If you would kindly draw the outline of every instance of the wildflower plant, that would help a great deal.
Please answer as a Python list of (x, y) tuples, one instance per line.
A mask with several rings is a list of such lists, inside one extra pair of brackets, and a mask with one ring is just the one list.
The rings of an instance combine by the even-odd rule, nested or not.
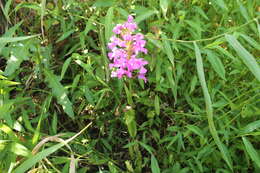
[(146, 82), (147, 80), (145, 76), (147, 70), (144, 66), (149, 63), (142, 58), (138, 57), (141, 52), (147, 54), (147, 49), (143, 47), (145, 47), (146, 42), (144, 38), (143, 34), (139, 33), (134, 34), (137, 28), (137, 24), (134, 21), (134, 17), (129, 14), (128, 19), (125, 23), (116, 25), (113, 30), (114, 34), (110, 39), (111, 43), (108, 43), (108, 48), (112, 51), (108, 53), (109, 59), (113, 62), (109, 64), (110, 69), (112, 69), (111, 77), (116, 77), (120, 79), (125, 76), (129, 78), (138, 77)]

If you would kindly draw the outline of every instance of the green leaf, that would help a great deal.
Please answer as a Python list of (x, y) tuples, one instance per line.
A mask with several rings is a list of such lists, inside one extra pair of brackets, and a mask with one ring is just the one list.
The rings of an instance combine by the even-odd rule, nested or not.
[(237, 0), (237, 2), (239, 5), (240, 10), (239, 11), (247, 22), (248, 20), (249, 22), (250, 18), (248, 14), (247, 10), (240, 1), (241, 0)]
[[(5, 33), (2, 37), (1, 35), (1, 38), (8, 38), (12, 37), (15, 33), (15, 31), (19, 28), (23, 21), (20, 22), (16, 24), (16, 25), (12, 27), (7, 31)], [(4, 43), (0, 43), (0, 55), (2, 50), (8, 42), (2, 42)]]
[(112, 34), (113, 24), (113, 20), (114, 14), (113, 16), (114, 8), (112, 7), (110, 7), (107, 12), (107, 14), (105, 18), (105, 34), (106, 42), (108, 43)]
[(72, 59), (71, 58), (67, 58), (69, 59), (66, 59), (62, 67), (61, 75), (60, 76), (60, 80), (62, 80), (66, 72), (68, 67), (70, 64)]
[(49, 86), (52, 90), (53, 95), (56, 97), (58, 102), (62, 107), (64, 111), (69, 117), (74, 118), (74, 114), (72, 106), (72, 104), (69, 99), (66, 92), (65, 88), (63, 87), (59, 81), (59, 78), (52, 73), (52, 72), (45, 69), (44, 71), (46, 78), (46, 80), (49, 84)]
[(64, 40), (68, 37), (73, 33), (75, 32), (75, 29), (72, 29), (64, 33), (60, 36), (56, 42), (57, 43)]
[(252, 38), (244, 34), (240, 33), (239, 34), (241, 37), (242, 35), (242, 38), (248, 42), (251, 46), (258, 50), (260, 50), (260, 44)]
[(19, 43), (14, 45), (13, 45), (10, 58), (8, 59), (6, 69), (5, 67), (4, 75), (8, 76), (12, 75), (15, 71), (16, 70), (20, 67), (20, 65), (24, 60), (28, 60), (29, 58), (29, 51), (28, 44), (26, 43)]
[(173, 95), (175, 99), (175, 104), (177, 101), (177, 88), (176, 83), (173, 76), (173, 67), (169, 65), (169, 66), (165, 68), (166, 72), (167, 79), (170, 85), (170, 87), (172, 91)]
[(260, 83), (260, 68), (257, 62), (253, 56), (244, 48), (234, 36), (230, 35), (227, 35), (225, 36), (230, 45), (234, 48), (237, 53), (242, 60), (249, 69), (255, 76)]
[(187, 125), (186, 127), (191, 131), (193, 132), (202, 138), (204, 138), (204, 135), (202, 130), (198, 127), (194, 125)]
[(56, 111), (53, 115), (52, 122), (51, 123), (51, 127), (54, 134), (57, 134), (57, 128), (58, 130), (57, 126), (58, 122)]
[(11, 151), (17, 155), (24, 156), (26, 157), (31, 155), (30, 151), (24, 146), (23, 145), (19, 143), (13, 142), (11, 146)]
[(207, 117), (210, 131), (215, 142), (221, 152), (223, 158), (226, 162), (230, 169), (233, 170), (232, 161), (229, 153), (225, 146), (221, 141), (219, 137), (214, 123), (213, 116), (213, 111), (212, 104), (209, 92), (206, 84), (204, 71), (203, 64), (203, 63), (200, 50), (195, 41), (194, 43), (195, 52), (196, 58), (196, 63), (199, 80), (203, 91), (206, 108)]
[(37, 35), (31, 35), (33, 36), (28, 36), (14, 37), (1, 37), (0, 40), (0, 45), (5, 43), (9, 43), (14, 42), (21, 41), (33, 38), (39, 36)]
[(156, 114), (159, 115), (160, 113), (160, 103), (159, 96), (157, 95), (155, 96), (154, 105)]
[(162, 34), (163, 43), (165, 54), (166, 52), (167, 56), (173, 67), (175, 66), (174, 63), (174, 55), (172, 51), (172, 49), (170, 43), (167, 39), (168, 39), (166, 35), (164, 34)]
[(128, 131), (131, 137), (134, 138), (136, 136), (137, 130), (135, 118), (135, 112), (131, 107), (130, 109), (126, 111), (124, 115), (125, 119), (125, 124), (127, 125)]
[(144, 20), (145, 20), (151, 16), (157, 13), (157, 11), (153, 10), (148, 10), (144, 12), (140, 15), (136, 17), (135, 22), (138, 24)]
[(9, 16), (9, 12), (12, 2), (12, 0), (8, 0), (5, 4), (5, 6), (3, 10), (3, 12), (8, 22), (10, 21)]
[[(133, 104), (132, 94), (130, 89), (128, 88), (126, 84), (124, 84), (124, 88), (126, 93), (127, 99), (128, 104), (131, 105)], [(130, 85), (130, 87), (131, 87), (131, 86)]]
[(254, 148), (252, 144), (250, 142), (246, 137), (242, 137), (243, 142), (245, 146), (246, 150), (250, 157), (256, 164), (260, 169), (260, 158), (257, 152)]
[(160, 0), (160, 6), (162, 10), (164, 16), (166, 19), (166, 16), (169, 4), (169, 0)]
[(115, 4), (115, 0), (97, 0), (93, 5), (93, 6), (98, 8), (103, 7), (110, 7), (114, 5)]
[(223, 64), (217, 55), (217, 53), (216, 55), (213, 51), (207, 50), (206, 49), (207, 57), (207, 58), (212, 66), (214, 70), (222, 79), (226, 80), (225, 75), (225, 69)]
[(221, 9), (222, 9), (226, 11), (228, 10), (227, 6), (224, 1), (225, 0), (216, 0), (212, 2), (216, 3)]
[(151, 158), (151, 167), (152, 173), (160, 173), (160, 169), (158, 163), (158, 162), (154, 155), (152, 153)]
[(243, 128), (241, 129), (241, 133), (244, 134), (250, 133), (251, 132), (259, 128), (260, 128), (260, 120), (259, 120), (252, 122), (247, 125)]

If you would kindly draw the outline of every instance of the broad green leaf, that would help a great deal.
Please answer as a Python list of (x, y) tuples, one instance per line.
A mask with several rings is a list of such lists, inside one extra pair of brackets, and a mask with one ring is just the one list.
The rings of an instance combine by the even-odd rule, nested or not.
[(212, 66), (214, 70), (222, 79), (226, 80), (225, 75), (225, 69), (223, 64), (217, 55), (217, 54), (212, 51), (208, 50), (206, 50), (207, 56), (207, 58)]
[(112, 7), (110, 7), (107, 12), (107, 14), (105, 18), (105, 34), (106, 42), (108, 43), (112, 34), (113, 24), (113, 20), (114, 14), (113, 16), (114, 8)]
[(260, 159), (259, 155), (251, 143), (246, 137), (242, 137), (243, 142), (245, 146), (246, 150), (250, 157), (256, 164), (260, 169)]
[(46, 79), (46, 82), (48, 82), (49, 86), (52, 90), (52, 94), (56, 97), (58, 102), (62, 107), (65, 113), (71, 117), (72, 118), (74, 118), (74, 114), (72, 106), (72, 104), (69, 99), (66, 92), (65, 88), (63, 87), (59, 81), (59, 77), (55, 76), (52, 72), (46, 69), (44, 71)]
[(160, 173), (160, 170), (158, 162), (154, 155), (152, 153), (151, 158), (151, 167), (152, 173)]
[(218, 135), (218, 133), (215, 126), (213, 118), (213, 111), (212, 104), (209, 92), (207, 86), (204, 72), (203, 63), (200, 50), (195, 41), (194, 44), (196, 58), (196, 61), (197, 71), (199, 79), (203, 92), (205, 102), (206, 106), (206, 110), (209, 127), (211, 134), (216, 144), (221, 152), (223, 158), (226, 162), (230, 169), (233, 170), (232, 161), (229, 153), (225, 146), (221, 141)]
[(230, 45), (233, 47), (239, 56), (249, 69), (255, 76), (258, 81), (260, 82), (260, 68), (257, 62), (253, 56), (244, 48), (234, 36), (230, 35), (227, 35), (225, 36)]

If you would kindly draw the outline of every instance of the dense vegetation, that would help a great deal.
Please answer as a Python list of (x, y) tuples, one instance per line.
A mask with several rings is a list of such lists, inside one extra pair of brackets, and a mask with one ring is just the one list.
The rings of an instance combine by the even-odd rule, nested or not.
[[(0, 166), (0, 172), (72, 172), (82, 173), (89, 172), (110, 173), (133, 172), (171, 173), (200, 172), (260, 172), (260, 166), (260, 84), (260, 23), (260, 1), (256, 0), (81, 0), (6, 0), (0, 2), (1, 9), (0, 18)], [(137, 78), (123, 79), (112, 78), (107, 55), (109, 50), (107, 46), (114, 26), (127, 20), (129, 14), (133, 15), (141, 33), (145, 35), (147, 54), (140, 55), (148, 62), (147, 82)]]

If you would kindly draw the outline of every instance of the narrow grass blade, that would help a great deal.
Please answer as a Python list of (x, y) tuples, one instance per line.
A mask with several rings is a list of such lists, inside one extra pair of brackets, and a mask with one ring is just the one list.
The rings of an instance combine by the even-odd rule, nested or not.
[(260, 120), (258, 120), (253, 122), (252, 122), (247, 125), (243, 128), (242, 128), (241, 132), (242, 134), (246, 134), (251, 132), (255, 130), (256, 129), (260, 128)]
[(62, 80), (66, 72), (68, 67), (70, 64), (72, 59), (70, 58), (66, 59), (66, 60), (63, 65), (62, 68), (61, 75), (60, 76), (60, 80)]
[(230, 45), (233, 47), (242, 60), (249, 69), (255, 76), (260, 83), (260, 68), (257, 62), (253, 56), (244, 48), (234, 36), (231, 35), (227, 35), (225, 36)]
[(39, 161), (45, 158), (59, 149), (65, 145), (66, 145), (77, 137), (85, 131), (92, 123), (89, 123), (88, 125), (79, 132), (72, 137), (66, 140), (65, 141), (65, 142), (57, 144), (42, 151), (33, 156), (26, 160), (19, 166), (15, 169), (13, 173), (23, 173), (27, 171), (29, 169)]
[(33, 38), (39, 35), (31, 35), (33, 36), (28, 36), (14, 37), (1, 37), (0, 40), (0, 44), (8, 43), (13, 42), (21, 41)]
[(159, 115), (160, 113), (160, 100), (158, 95), (155, 96), (154, 105), (156, 114)]
[(167, 36), (164, 34), (162, 34), (163, 43), (165, 54), (166, 52), (167, 56), (173, 67), (175, 66), (174, 63), (174, 55), (172, 51), (172, 49), (170, 43), (167, 39)]
[[(12, 27), (7, 31), (6, 31), (4, 35), (2, 35), (0, 39), (3, 38), (8, 37), (6, 38), (12, 37), (15, 33), (15, 31), (19, 28), (23, 21), (20, 22), (16, 24), (16, 25)], [(1, 52), (1, 51), (5, 46), (8, 42), (5, 42), (1, 43), (0, 41), (0, 54)]]
[(256, 164), (260, 169), (260, 158), (257, 152), (254, 148), (250, 141), (245, 137), (242, 137), (243, 142), (245, 146), (246, 150), (250, 157)]
[(229, 153), (227, 149), (223, 143), (221, 141), (219, 137), (214, 123), (213, 116), (213, 111), (212, 104), (209, 92), (206, 84), (204, 71), (203, 64), (203, 63), (200, 50), (195, 41), (194, 44), (196, 59), (196, 63), (199, 80), (203, 91), (205, 103), (206, 103), (206, 110), (209, 127), (210, 131), (215, 142), (221, 152), (223, 158), (226, 162), (230, 169), (233, 170), (232, 161)]
[(154, 155), (152, 155), (151, 158), (151, 165), (152, 173), (160, 173), (160, 169), (158, 163), (158, 162)]

